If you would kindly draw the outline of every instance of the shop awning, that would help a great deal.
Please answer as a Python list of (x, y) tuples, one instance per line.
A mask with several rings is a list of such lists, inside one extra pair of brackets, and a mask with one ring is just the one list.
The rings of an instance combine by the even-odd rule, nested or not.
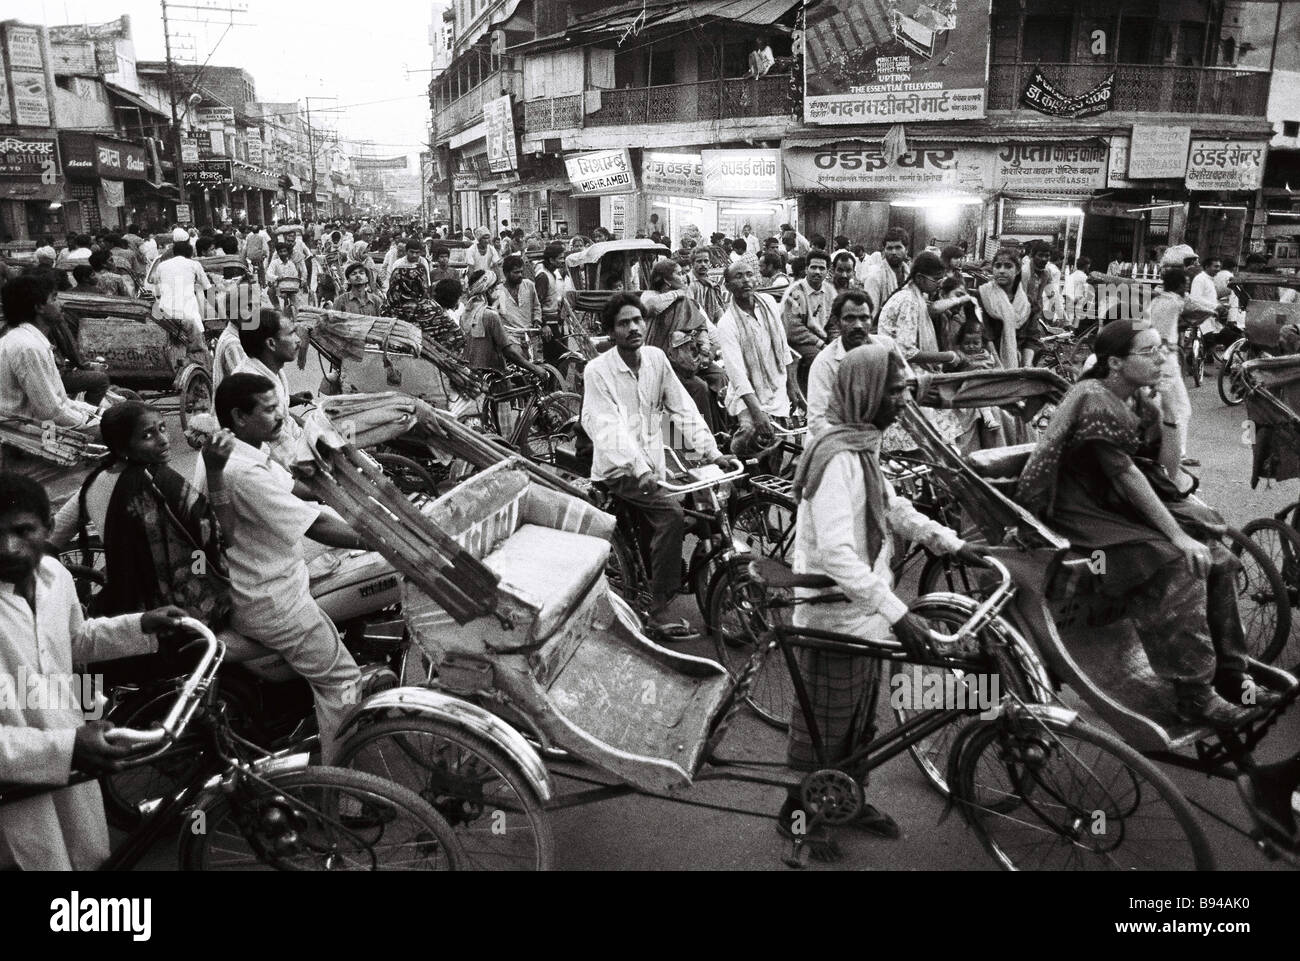
[[(1105, 139), (1093, 131), (1081, 135), (1068, 132), (1043, 133), (1014, 131), (979, 133), (971, 132), (969, 128), (950, 128), (947, 124), (926, 124), (905, 127), (905, 138), (910, 143), (978, 143), (1001, 144), (1011, 139), (1028, 142), (1091, 141), (1103, 144)], [(786, 135), (781, 142), (783, 147), (815, 148), (840, 143), (880, 143), (890, 129), (889, 125), (866, 129), (860, 127), (793, 132)]]
[(729, 21), (769, 27), (801, 3), (788, 0), (737, 0), (706, 0), (702, 2), (696, 1), (662, 17), (649, 19), (655, 26), (715, 18)]
[(122, 99), (135, 108), (150, 114), (164, 119), (168, 119), (168, 114), (158, 107), (150, 103), (134, 92), (115, 84), (106, 81), (104, 85), (112, 94)]

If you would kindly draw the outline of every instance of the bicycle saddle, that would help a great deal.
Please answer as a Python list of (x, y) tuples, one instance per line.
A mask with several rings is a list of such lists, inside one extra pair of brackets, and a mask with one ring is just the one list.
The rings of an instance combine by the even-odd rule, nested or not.
[(797, 574), (789, 567), (774, 558), (763, 557), (752, 560), (749, 565), (749, 572), (753, 578), (771, 588), (786, 589), (799, 587), (814, 589), (836, 587), (836, 582), (830, 576), (818, 574)]

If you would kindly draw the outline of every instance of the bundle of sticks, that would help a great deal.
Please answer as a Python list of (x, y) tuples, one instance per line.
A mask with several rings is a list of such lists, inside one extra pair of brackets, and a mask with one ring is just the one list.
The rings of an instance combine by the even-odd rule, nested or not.
[(75, 467), (103, 456), (107, 451), (106, 447), (91, 442), (83, 434), (71, 429), (48, 425), (26, 418), (15, 416), (0, 417), (0, 443), (42, 460), (64, 467)]

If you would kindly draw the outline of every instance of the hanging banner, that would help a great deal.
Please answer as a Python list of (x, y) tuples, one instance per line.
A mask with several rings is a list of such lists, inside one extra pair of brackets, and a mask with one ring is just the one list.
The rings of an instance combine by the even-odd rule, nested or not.
[(702, 150), (704, 194), (710, 198), (772, 200), (782, 197), (781, 151), (777, 148), (754, 148), (746, 149)]
[(1135, 124), (1132, 128), (1128, 160), (1128, 179), (1183, 178), (1186, 172), (1191, 131), (1190, 126), (1159, 125), (1143, 125)]
[(1255, 190), (1260, 187), (1267, 146), (1266, 142), (1201, 140), (1191, 140), (1186, 169), (1186, 186), (1188, 190), (1209, 191), (1240, 191)]
[(109, 207), (120, 207), (125, 206), (124, 181), (104, 179), (100, 184), (105, 203)]
[(489, 168), (492, 173), (503, 173), (518, 169), (518, 158), (517, 145), (510, 94), (485, 102), (483, 112), (486, 129), (486, 143)]
[(1108, 167), (1108, 147), (1090, 145), (1013, 142), (994, 148), (993, 189), (1013, 193), (1021, 190), (1078, 193), (1088, 193), (1105, 187)]
[(44, 60), (42, 31), (40, 27), (19, 25), (12, 22), (6, 25), (5, 32), (8, 72), (8, 84), (12, 91), (14, 104), (13, 123), (20, 126), (52, 127), (51, 96), (48, 87)]
[(627, 208), (626, 195), (610, 197), (610, 229), (615, 239), (623, 239), (626, 229)]
[(398, 157), (385, 158), (351, 157), (355, 171), (362, 172), (370, 172), (386, 170), (407, 170), (407, 157), (403, 155)]
[(629, 154), (627, 148), (584, 153), (565, 158), (566, 172), (577, 193), (585, 195), (609, 195), (635, 192), (636, 185)]
[(1021, 94), (1021, 103), (1048, 116), (1071, 119), (1095, 116), (1110, 110), (1115, 78), (1114, 71), (1090, 90), (1082, 94), (1071, 96), (1064, 93), (1054, 86), (1036, 66)]
[(704, 194), (704, 174), (702, 156), (698, 153), (663, 153), (646, 151), (643, 156), (642, 171), (642, 188), (649, 193), (688, 198), (702, 198)]
[(198, 162), (200, 158), (200, 151), (198, 139), (192, 136), (188, 136), (181, 139), (182, 164), (194, 164)]
[(816, 124), (851, 124), (972, 119), (984, 117), (990, 23), (989, 0), (863, 0), (852, 3), (805, 5), (808, 26), (804, 34), (805, 120)]
[(882, 145), (850, 142), (826, 147), (787, 147), (782, 154), (786, 183), (793, 193), (852, 193), (875, 190), (943, 188), (979, 192), (986, 186), (989, 155), (979, 147), (926, 147), (909, 150), (892, 163), (885, 161)]

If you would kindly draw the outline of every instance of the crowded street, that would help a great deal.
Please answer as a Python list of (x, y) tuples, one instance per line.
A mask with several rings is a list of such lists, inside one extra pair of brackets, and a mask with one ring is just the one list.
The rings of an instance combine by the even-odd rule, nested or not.
[[(0, 880), (25, 872), (136, 872), (150, 894), (160, 872), (348, 871), (1149, 872), (1267, 884), (1300, 859), (1300, 98), (1300, 4), (1270, 0), (1100, 1), (1066, 12), (1044, 0), (435, 0), (398, 9), (379, 29), (229, 1), (118, 0), (120, 9), (20, 0), (0, 26)], [(1111, 884), (1094, 926), (1161, 923), (1169, 933), (1250, 933), (1243, 888), (1207, 900)], [(101, 901), (51, 900), (50, 932), (149, 935), (149, 898)]]

